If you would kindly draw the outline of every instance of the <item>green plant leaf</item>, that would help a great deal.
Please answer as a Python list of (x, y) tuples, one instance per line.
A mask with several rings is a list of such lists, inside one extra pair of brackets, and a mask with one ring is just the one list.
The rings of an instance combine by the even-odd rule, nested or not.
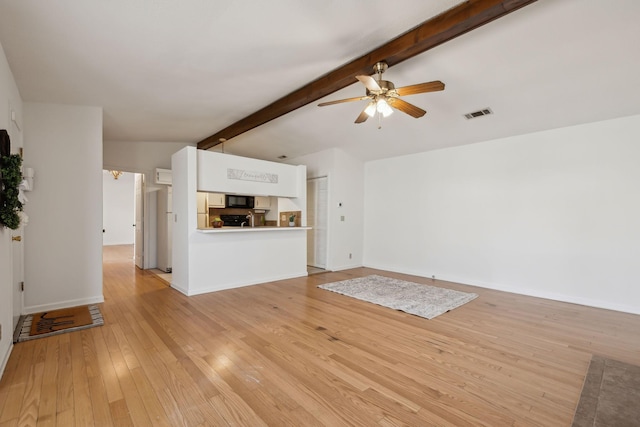
[(22, 179), (21, 169), (22, 163), (22, 157), (16, 153), (12, 155), (0, 157), (0, 225), (13, 229), (17, 229), (20, 225), (20, 218), (19, 213), (24, 208), (18, 198), (19, 192), (18, 187)]

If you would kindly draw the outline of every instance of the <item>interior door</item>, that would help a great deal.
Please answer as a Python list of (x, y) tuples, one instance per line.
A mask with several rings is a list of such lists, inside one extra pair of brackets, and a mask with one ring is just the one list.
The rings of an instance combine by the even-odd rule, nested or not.
[(13, 329), (15, 329), (23, 309), (23, 295), (22, 286), (24, 279), (24, 262), (23, 264), (24, 250), (23, 238), (24, 234), (22, 225), (20, 227), (12, 232), (12, 268), (13, 300)]
[(134, 243), (135, 265), (142, 270), (144, 267), (143, 260), (144, 262), (144, 192), (145, 188), (144, 181), (144, 174), (135, 173), (135, 238)]
[(327, 236), (328, 228), (328, 177), (312, 178), (307, 181), (307, 225), (312, 227), (307, 233), (307, 265), (319, 268), (326, 269), (327, 263), (327, 256), (328, 240)]

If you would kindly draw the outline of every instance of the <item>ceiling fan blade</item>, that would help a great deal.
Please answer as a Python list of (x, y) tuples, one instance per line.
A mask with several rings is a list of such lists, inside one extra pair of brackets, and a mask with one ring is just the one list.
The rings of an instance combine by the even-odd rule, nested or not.
[(368, 96), (365, 96), (361, 97), (356, 97), (338, 100), (325, 102), (318, 104), (318, 106), (326, 106), (331, 105), (348, 102), (358, 101), (369, 98)]
[(433, 81), (419, 84), (396, 88), (396, 93), (400, 96), (412, 95), (417, 94), (429, 92), (440, 91), (444, 90), (445, 86), (441, 81)]
[(426, 111), (422, 109), (399, 98), (391, 98), (386, 101), (391, 105), (391, 106), (405, 113), (410, 115), (415, 118), (423, 117), (426, 113)]
[(356, 123), (356, 124), (365, 122), (369, 117), (369, 116), (366, 112), (368, 105), (367, 105), (356, 119), (354, 123)]
[(381, 89), (379, 85), (373, 77), (365, 75), (359, 75), (355, 77), (360, 81), (360, 82), (364, 84), (366, 88), (370, 91), (381, 91)]

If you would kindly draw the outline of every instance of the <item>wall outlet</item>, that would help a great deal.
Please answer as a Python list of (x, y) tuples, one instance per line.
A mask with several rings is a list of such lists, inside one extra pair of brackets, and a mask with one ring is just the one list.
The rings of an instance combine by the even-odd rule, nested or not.
[(352, 253), (349, 253), (349, 259), (352, 259)]
[(341, 221), (345, 221), (345, 217), (343, 214), (340, 218)]

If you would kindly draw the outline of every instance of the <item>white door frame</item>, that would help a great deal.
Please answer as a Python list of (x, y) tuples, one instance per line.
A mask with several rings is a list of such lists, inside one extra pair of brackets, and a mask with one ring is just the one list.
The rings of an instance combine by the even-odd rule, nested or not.
[(145, 189), (144, 174), (136, 173), (135, 176), (135, 225), (134, 254), (135, 264), (139, 269), (144, 269), (145, 248), (144, 241), (144, 220), (145, 206), (144, 202), (145, 198)]
[[(328, 240), (329, 236), (328, 230), (329, 224), (329, 217), (328, 213), (329, 207), (329, 181), (328, 176), (322, 176), (307, 179), (307, 217), (308, 225), (312, 227), (307, 233), (307, 241), (313, 244), (313, 249), (307, 251), (308, 255), (314, 254), (313, 259), (308, 256), (307, 263), (310, 266), (325, 269), (327, 269), (328, 264), (329, 244)], [(318, 193), (317, 189), (320, 182), (324, 182), (326, 188), (325, 201), (324, 199), (325, 209), (317, 209)], [(313, 182), (317, 184), (312, 188), (316, 191), (309, 191), (309, 184)], [(316, 209), (309, 209), (309, 203), (314, 203), (311, 207)], [(309, 223), (309, 216), (311, 216), (313, 223)], [(324, 240), (324, 249), (322, 249), (323, 245), (319, 242)], [(317, 225), (324, 224), (324, 227)], [(320, 256), (316, 255), (320, 252)]]
[(12, 279), (13, 301), (13, 331), (16, 327), (19, 319), (23, 313), (24, 299), (23, 285), (24, 279), (24, 229), (22, 225), (17, 229), (12, 231), (12, 245), (11, 249), (12, 255)]

